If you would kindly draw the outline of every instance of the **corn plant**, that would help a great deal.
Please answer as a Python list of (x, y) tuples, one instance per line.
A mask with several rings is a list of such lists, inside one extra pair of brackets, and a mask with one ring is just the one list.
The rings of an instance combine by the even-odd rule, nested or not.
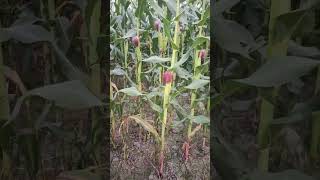
[[(193, 81), (199, 81), (200, 79), (201, 71), (200, 67), (204, 62), (206, 54), (206, 50), (202, 49), (203, 50), (196, 50), (193, 65)], [(187, 131), (187, 139), (183, 146), (185, 153), (184, 151), (184, 156), (185, 160), (188, 160), (190, 143), (191, 139), (191, 138), (199, 128), (192, 130), (193, 119), (192, 117), (189, 121)], [(195, 116), (195, 102), (197, 94), (196, 93), (197, 89), (193, 90), (192, 91), (191, 98), (191, 102), (190, 104), (191, 108), (191, 112), (190, 116), (193, 117)], [(199, 29), (198, 38), (203, 38), (203, 26), (200, 26)], [(205, 11), (201, 16), (200, 22), (201, 21), (203, 21), (206, 15), (207, 17), (208, 15)], [(201, 5), (204, 7), (207, 5), (204, 3)]]
[[(316, 158), (318, 137), (317, 128), (318, 111), (315, 105), (316, 101), (310, 100), (317, 97), (317, 75), (314, 70), (318, 67), (317, 56), (311, 53), (312, 49), (319, 53), (319, 47), (315, 45), (317, 41), (307, 40), (309, 36), (318, 37), (312, 35), (318, 28), (317, 16), (318, 2), (308, 1), (267, 1), (239, 3), (240, 1), (229, 2), (221, 0), (215, 2), (213, 6), (213, 26), (216, 58), (215, 71), (215, 79), (213, 99), (210, 104), (211, 108), (215, 107), (215, 111), (223, 114), (213, 114), (216, 124), (212, 149), (215, 156), (214, 166), (220, 176), (224, 179), (239, 179), (238, 177), (253, 179), (260, 177), (272, 177), (272, 179), (281, 179), (285, 177), (318, 178), (309, 171), (310, 167), (317, 169), (314, 164)], [(256, 139), (247, 144), (239, 134)], [(249, 158), (242, 156), (243, 151), (246, 154), (257, 153)], [(256, 168), (263, 173), (259, 175), (251, 171)], [(300, 157), (291, 163), (288, 159), (296, 156)], [(303, 90), (307, 85), (312, 88), (308, 92)], [(247, 167), (249, 171), (245, 175), (240, 175)], [(295, 170), (282, 171), (291, 166)], [(238, 127), (233, 133), (229, 127)], [(254, 162), (252, 167), (245, 166), (250, 162)], [(298, 159), (302, 157), (306, 159), (303, 163)], [(303, 127), (302, 131), (298, 130), (299, 126)], [(307, 81), (311, 76), (313, 81)], [(249, 128), (255, 130), (249, 133)], [(281, 171), (277, 173), (271, 173), (274, 171)], [(250, 125), (253, 121), (256, 125)], [(230, 156), (226, 159), (220, 158)], [(285, 166), (283, 162), (288, 162)]]
[[(197, 1), (178, 1), (147, 1), (139, 0), (130, 2), (118, 1), (112, 2), (113, 10), (112, 23), (111, 28), (113, 32), (111, 44), (111, 68), (112, 81), (118, 88), (120, 84), (119, 79), (125, 79), (127, 83), (115, 93), (113, 101), (118, 102), (124, 105), (123, 115), (118, 122), (111, 122), (119, 127), (122, 138), (121, 145), (127, 148), (134, 140), (123, 137), (125, 131), (127, 137), (135, 133), (135, 127), (126, 123), (132, 120), (139, 125), (139, 138), (141, 128), (143, 128), (148, 132), (143, 142), (139, 141), (139, 143), (147, 144), (151, 141), (155, 142), (155, 148), (154, 159), (151, 163), (156, 170), (158, 176), (165, 178), (166, 174), (166, 164), (168, 151), (171, 147), (170, 143), (171, 130), (175, 128), (176, 124), (185, 125), (187, 129), (192, 128), (195, 123), (198, 125), (191, 131), (192, 136), (203, 128), (202, 124), (208, 124), (208, 118), (201, 110), (196, 110), (197, 114), (190, 114), (178, 101), (183, 93), (190, 95), (192, 91), (203, 95), (193, 97), (193, 107), (187, 107), (191, 109), (198, 109), (199, 104), (204, 104), (207, 102), (209, 77), (207, 76), (209, 63), (206, 45), (209, 41), (209, 37), (205, 36), (208, 32), (207, 26), (209, 14), (208, 1), (203, 2)], [(199, 36), (195, 33), (199, 31), (197, 25), (204, 28)], [(193, 69), (194, 60), (191, 59), (197, 59), (198, 65)], [(131, 152), (123, 152), (130, 157), (135, 154)], [(204, 49), (201, 56), (198, 55), (201, 49)], [(185, 136), (181, 134), (181, 138), (185, 140)], [(198, 49), (195, 52), (192, 48)], [(198, 77), (196, 79), (192, 78), (194, 76)], [(150, 139), (151, 134), (154, 138)], [(190, 10), (190, 14), (186, 13)]]
[[(90, 177), (101, 178), (101, 174), (92, 173), (85, 168), (89, 166), (94, 166), (99, 162), (103, 162), (102, 142), (97, 139), (101, 137), (97, 130), (102, 118), (96, 110), (98, 108), (102, 109), (105, 105), (100, 98), (101, 85), (99, 60), (102, 53), (98, 47), (98, 41), (102, 36), (100, 32), (100, 23), (101, 1), (34, 1), (30, 2), (22, 1), (1, 1), (1, 9), (6, 9), (2, 12), (0, 29), (1, 57), (0, 79), (1, 115), (1, 146), (1, 179), (46, 179), (59, 176), (57, 172), (49, 174), (46, 170), (56, 162), (45, 162), (49, 156), (54, 156), (62, 162), (62, 157), (71, 161), (63, 163), (63, 171), (60, 176), (70, 173), (79, 178), (83, 172)], [(91, 128), (78, 126), (78, 122), (73, 124), (71, 128), (66, 126), (68, 115), (74, 113), (75, 110), (85, 115), (85, 121), (92, 121), (92, 136), (84, 133), (78, 133)], [(85, 111), (89, 109), (93, 109), (90, 118)], [(55, 137), (55, 142), (49, 143), (49, 136)], [(76, 168), (81, 168), (80, 172), (72, 172)], [(87, 76), (87, 69), (91, 69)], [(84, 49), (82, 44), (87, 44)]]
[[(272, 104), (264, 99), (262, 99), (261, 106), (261, 117), (259, 126), (258, 139), (258, 143), (261, 150), (260, 153), (258, 161), (258, 165), (259, 169), (266, 171), (268, 171), (269, 152), (268, 148), (269, 142), (269, 132), (268, 128), (273, 118), (274, 108)], [(274, 36), (275, 18), (281, 14), (288, 12), (290, 9), (291, 5), (290, 1), (283, 1), (279, 4), (278, 5), (276, 1), (271, 1), (270, 17), (269, 26), (269, 37), (268, 35), (269, 40), (268, 49), (267, 48), (268, 58), (269, 58), (273, 56), (282, 56), (286, 54), (287, 48), (288, 45), (284, 42), (285, 43), (274, 43), (273, 38), (274, 40)]]
[[(173, 76), (172, 72), (168, 71), (166, 71), (163, 75), (163, 81), (165, 85), (164, 91), (163, 94), (163, 103), (162, 101), (163, 107), (162, 121), (161, 132), (161, 136), (160, 155), (159, 161), (160, 163), (160, 175), (164, 174), (163, 173), (164, 149), (165, 151), (165, 137), (167, 122), (167, 116), (169, 102), (170, 98), (171, 88), (173, 80)], [(177, 46), (179, 46), (178, 42), (180, 26), (179, 28), (179, 20), (178, 18), (175, 22), (175, 26), (174, 37), (173, 36), (174, 41), (173, 43)], [(177, 55), (178, 51), (177, 49), (173, 49), (171, 62), (170, 64), (173, 68), (177, 60)], [(176, 3), (176, 14), (179, 14), (180, 8), (180, 1), (178, 0)]]

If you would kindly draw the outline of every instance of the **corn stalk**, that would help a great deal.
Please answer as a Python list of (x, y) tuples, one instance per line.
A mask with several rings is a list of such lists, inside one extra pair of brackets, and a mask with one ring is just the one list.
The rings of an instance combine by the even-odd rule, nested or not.
[[(165, 55), (165, 51), (163, 47), (164, 47), (164, 37), (161, 31), (161, 29), (159, 29), (157, 33), (158, 33), (158, 46), (160, 54), (160, 57), (164, 57)], [(162, 84), (162, 77), (163, 67), (160, 66), (159, 69), (159, 84)]]
[[(192, 131), (193, 119), (191, 118), (188, 123), (187, 134), (187, 139), (185, 143), (184, 144), (184, 157), (186, 161), (188, 160), (190, 144), (192, 135), (193, 134)], [(193, 80), (197, 80), (200, 79), (200, 75), (201, 75), (198, 69), (201, 65), (201, 59), (199, 55), (200, 51), (201, 50), (195, 50), (194, 62), (193, 67)], [(195, 114), (195, 104), (197, 96), (197, 90), (192, 90), (191, 96), (191, 100), (190, 104), (191, 110), (190, 117), (193, 117)], [(202, 36), (203, 30), (203, 26), (199, 26), (199, 30), (198, 37)], [(205, 4), (204, 2), (202, 3), (203, 9), (205, 9)], [(202, 14), (200, 22), (202, 19), (203, 21), (204, 14)]]
[(137, 80), (138, 90), (141, 91), (142, 91), (141, 75), (142, 65), (142, 56), (140, 46), (140, 42), (139, 44), (135, 49), (135, 51), (137, 59), (137, 70), (136, 68), (137, 75), (136, 82)]
[[(135, 52), (137, 60), (136, 73), (136, 80), (138, 88), (138, 89), (141, 93), (142, 89), (141, 75), (142, 67), (142, 56), (139, 36), (140, 20), (141, 19), (137, 18), (137, 36), (136, 36), (139, 40), (137, 46), (135, 48)], [(141, 99), (139, 99), (139, 112), (142, 118), (143, 118), (143, 116), (141, 104)], [(141, 140), (142, 133), (142, 129), (140, 126), (139, 131), (139, 140)]]
[(127, 72), (128, 68), (128, 48), (129, 44), (128, 46), (128, 40), (125, 40), (124, 43), (124, 53), (125, 51), (124, 56), (124, 63), (125, 69)]
[[(172, 81), (165, 85), (164, 91), (163, 106), (163, 113), (162, 120), (161, 133), (160, 152), (160, 175), (164, 174), (163, 173), (164, 154), (165, 148), (165, 135), (167, 123), (168, 110), (172, 85)], [(180, 27), (179, 23), (179, 19), (177, 18), (175, 21), (174, 44), (178, 45), (178, 39)], [(171, 68), (173, 68), (175, 63), (177, 60), (178, 49), (174, 48), (173, 49), (171, 63)], [(178, 15), (180, 10), (180, 2), (181, 1), (177, 0), (176, 5), (176, 15)]]
[[(260, 120), (258, 132), (258, 144), (259, 148), (258, 163), (258, 169), (262, 171), (268, 171), (269, 165), (269, 149), (270, 129), (270, 124), (273, 119), (274, 110), (274, 106), (268, 101), (261, 96), (262, 101), (261, 103), (260, 116)], [(291, 5), (291, 0), (284, 0), (280, 1), (276, 0), (271, 0), (270, 16), (269, 23), (269, 38), (267, 50), (267, 57), (278, 56), (285, 56), (287, 52), (288, 45), (286, 41), (285, 43), (279, 42), (275, 42), (273, 41), (275, 25), (275, 20), (277, 16), (286, 12), (290, 11)], [(274, 90), (275, 94), (276, 94), (276, 89)]]
[[(167, 37), (166, 37), (164, 32), (161, 32), (161, 28), (160, 27), (157, 31), (158, 35), (158, 47), (159, 49), (160, 57), (165, 57), (166, 53), (165, 48), (167, 44)], [(159, 68), (159, 83), (160, 85), (164, 82), (162, 80), (163, 78), (164, 69), (161, 65)], [(158, 127), (159, 120), (160, 122), (161, 115), (159, 115), (156, 123)], [(165, 12), (166, 15), (166, 11), (167, 9), (164, 5), (163, 8)], [(157, 101), (161, 101), (160, 97), (158, 100), (157, 98)], [(161, 104), (161, 102), (158, 103)], [(159, 114), (161, 114), (160, 112)]]
[[(96, 0), (92, 5), (93, 7), (92, 14), (86, 14), (86, 16), (90, 16), (90, 18), (89, 22), (85, 22), (88, 24), (88, 37), (89, 45), (88, 58), (90, 69), (90, 90), (98, 97), (102, 96), (101, 95), (101, 66), (99, 60), (99, 56), (97, 51), (98, 39), (100, 35), (100, 28), (101, 6), (101, 2), (100, 0)], [(99, 144), (99, 139), (100, 135), (99, 130), (101, 127), (101, 120), (99, 120), (99, 115), (97, 109), (92, 109), (91, 112), (92, 126), (92, 130), (93, 134), (92, 141), (93, 145), (95, 145)], [(100, 161), (100, 151), (99, 153), (100, 148), (96, 146), (95, 151), (95, 156), (98, 162), (99, 159)]]

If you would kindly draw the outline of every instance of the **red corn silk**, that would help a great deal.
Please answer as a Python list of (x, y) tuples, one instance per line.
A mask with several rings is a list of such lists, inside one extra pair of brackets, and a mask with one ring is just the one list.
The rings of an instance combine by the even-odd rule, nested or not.
[(173, 76), (172, 72), (168, 71), (167, 71), (163, 73), (163, 80), (164, 84), (171, 83), (173, 78)]
[(206, 56), (206, 51), (204, 49), (200, 51), (199, 54), (199, 58), (201, 59), (201, 63), (203, 63)]
[(139, 46), (140, 42), (140, 40), (138, 36), (133, 36), (135, 37), (131, 37), (133, 38), (131, 39), (134, 46), (137, 47)]
[(160, 30), (161, 22), (158, 18), (154, 23), (154, 27), (158, 32)]

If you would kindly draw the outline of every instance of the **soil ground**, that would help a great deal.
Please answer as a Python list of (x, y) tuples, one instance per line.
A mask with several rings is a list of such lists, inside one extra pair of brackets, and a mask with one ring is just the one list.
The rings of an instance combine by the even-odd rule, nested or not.
[[(128, 138), (129, 140), (127, 152), (129, 157), (125, 160), (122, 145), (119, 145), (111, 151), (111, 175), (112, 179), (138, 179), (136, 180), (144, 179), (157, 180), (157, 164), (154, 160), (155, 148), (156, 145), (153, 139), (144, 140), (140, 140), (138, 135), (139, 127), (135, 126), (136, 127), (131, 126), (131, 130), (129, 130)], [(210, 160), (208, 142), (206, 138), (206, 143), (203, 147), (203, 138), (199, 136), (195, 138), (192, 144), (190, 154), (190, 158), (187, 163), (183, 160), (182, 147), (184, 141), (181, 137), (181, 132), (184, 128), (181, 127), (172, 129), (167, 142), (167, 151), (165, 159), (164, 179), (196, 179), (202, 180), (209, 179), (210, 171)], [(121, 143), (120, 137), (117, 141)]]
[[(127, 147), (127, 158), (124, 157), (124, 151), (123, 149), (124, 145), (121, 137), (118, 132), (119, 124), (117, 126), (117, 131), (114, 142), (115, 146), (111, 151), (111, 179), (128, 180), (155, 180), (159, 179), (157, 175), (158, 163), (155, 159), (155, 152), (157, 146), (152, 137), (148, 138), (139, 138), (139, 133), (140, 127), (135, 122), (131, 121), (127, 132), (125, 136)], [(210, 161), (209, 142), (207, 137), (209, 137), (209, 132), (205, 133), (202, 130), (197, 132), (197, 134), (193, 139), (191, 144), (189, 160), (186, 163), (183, 157), (182, 147), (185, 140), (185, 133), (186, 127), (182, 122), (181, 124), (169, 128), (169, 132), (167, 134), (167, 139), (164, 169), (164, 175), (163, 179), (178, 180), (188, 179), (197, 180), (205, 180), (210, 179)], [(146, 117), (151, 120), (153, 116), (150, 114)], [(142, 130), (144, 135), (146, 133)]]

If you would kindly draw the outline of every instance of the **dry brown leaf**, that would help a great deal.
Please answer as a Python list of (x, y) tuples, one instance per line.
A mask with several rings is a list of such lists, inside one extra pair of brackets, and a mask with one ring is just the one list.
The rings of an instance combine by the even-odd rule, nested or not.
[(200, 130), (202, 126), (200, 123), (190, 134), (188, 138), (190, 138), (194, 136), (196, 132)]
[(157, 131), (154, 126), (151, 125), (148, 121), (144, 120), (139, 116), (141, 115), (134, 115), (132, 116), (127, 117), (133, 119), (137, 122), (135, 123), (137, 123), (141, 125), (144, 129), (153, 134), (157, 141), (160, 142), (160, 137)]

